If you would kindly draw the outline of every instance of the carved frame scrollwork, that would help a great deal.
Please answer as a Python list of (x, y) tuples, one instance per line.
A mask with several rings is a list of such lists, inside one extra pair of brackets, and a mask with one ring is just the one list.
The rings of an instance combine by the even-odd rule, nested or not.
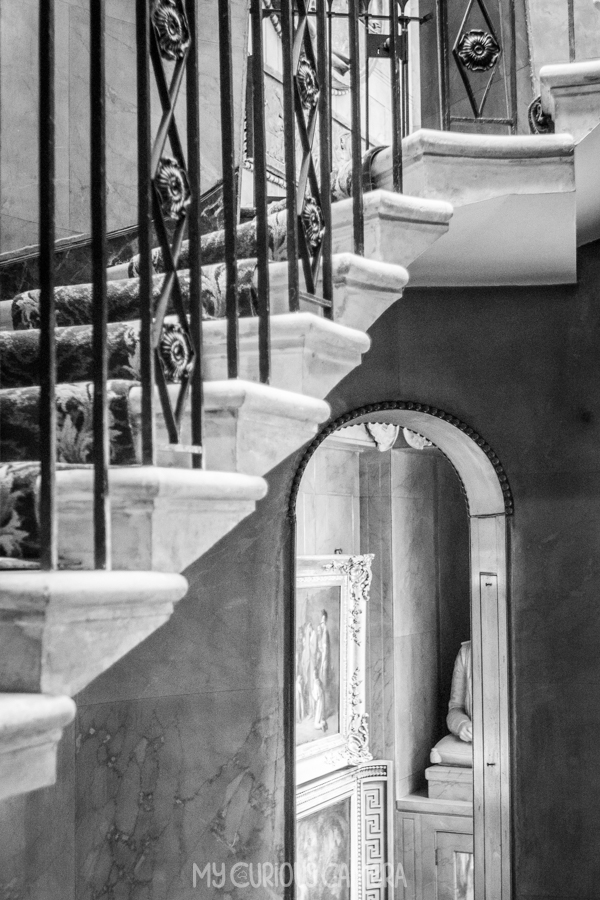
[[(332, 733), (315, 729), (315, 738), (296, 745), (296, 780), (300, 784), (343, 768), (366, 763), (372, 759), (369, 747), (368, 715), (365, 708), (365, 651), (368, 601), (371, 582), (373, 554), (349, 556), (336, 555), (332, 556), (298, 557), (297, 564), (296, 601), (298, 614), (301, 589), (317, 592), (328, 587), (339, 589), (339, 649), (333, 662), (339, 678), (337, 729)], [(297, 613), (297, 632), (301, 633), (304, 624)]]

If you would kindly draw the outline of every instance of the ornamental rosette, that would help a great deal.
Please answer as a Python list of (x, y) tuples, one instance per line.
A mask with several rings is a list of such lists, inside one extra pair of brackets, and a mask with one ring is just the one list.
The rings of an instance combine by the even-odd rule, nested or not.
[(159, 348), (166, 380), (173, 383), (180, 383), (182, 379), (190, 374), (193, 361), (193, 352), (188, 338), (179, 324), (171, 323), (165, 323), (162, 330)]
[(307, 110), (313, 109), (317, 104), (319, 92), (319, 84), (317, 78), (316, 71), (306, 55), (302, 54), (298, 64), (297, 77), (297, 81), (301, 100), (303, 108)]
[(528, 120), (531, 133), (536, 134), (550, 134), (555, 132), (554, 123), (550, 115), (546, 114), (543, 110), (540, 95), (530, 103), (528, 110)]
[(161, 208), (166, 218), (178, 220), (192, 199), (186, 173), (176, 161), (169, 157), (162, 157), (160, 161), (157, 174), (154, 182), (159, 195)]
[(323, 215), (319, 206), (311, 195), (307, 195), (303, 207), (301, 216), (307, 243), (310, 249), (314, 253), (319, 249), (323, 236), (325, 225)]
[(153, 0), (151, 16), (161, 54), (165, 59), (173, 61), (184, 56), (190, 44), (190, 34), (187, 20), (181, 0)]
[(498, 59), (500, 52), (500, 47), (495, 38), (490, 33), (479, 30), (473, 30), (462, 35), (458, 43), (456, 51), (464, 66), (471, 71), (481, 72), (491, 69)]

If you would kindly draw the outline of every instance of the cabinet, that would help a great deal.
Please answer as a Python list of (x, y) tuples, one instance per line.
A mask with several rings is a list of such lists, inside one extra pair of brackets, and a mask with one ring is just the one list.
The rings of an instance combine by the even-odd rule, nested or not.
[(396, 860), (401, 863), (404, 876), (397, 885), (396, 900), (474, 900), (473, 887), (473, 833), (472, 804), (465, 802), (448, 802), (432, 800), (418, 795), (412, 795), (397, 802), (396, 817)]

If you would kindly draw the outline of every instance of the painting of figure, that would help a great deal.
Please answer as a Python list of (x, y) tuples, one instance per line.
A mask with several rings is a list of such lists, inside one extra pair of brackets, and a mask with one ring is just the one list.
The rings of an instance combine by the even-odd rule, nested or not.
[(339, 585), (328, 586), (298, 587), (296, 617), (297, 627), (295, 671), (296, 699), (296, 744), (300, 745), (330, 735), (340, 733), (340, 636), (341, 590)]
[(317, 811), (299, 820), (297, 828), (297, 851), (296, 884), (297, 900), (350, 900), (351, 872), (350, 797), (335, 804)]

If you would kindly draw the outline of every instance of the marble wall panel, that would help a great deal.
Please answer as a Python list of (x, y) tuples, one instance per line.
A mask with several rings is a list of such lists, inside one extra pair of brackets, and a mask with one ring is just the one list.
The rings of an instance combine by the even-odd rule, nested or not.
[(361, 551), (374, 554), (373, 573), (368, 612), (367, 672), (367, 707), (370, 717), (371, 749), (375, 757), (394, 758), (395, 746), (394, 657), (393, 634), (392, 555), (392, 521), (390, 479), (390, 452), (367, 451), (361, 454), (360, 463), (361, 499), (360, 503), (361, 523)]
[(568, 22), (568, 4), (562, 0), (527, 0), (527, 13), (529, 28), (530, 49), (533, 73), (538, 93), (539, 93), (539, 69), (544, 65), (569, 61)]
[(297, 507), (297, 551), (300, 555), (331, 554), (337, 549), (342, 549), (344, 553), (360, 553), (359, 455), (357, 451), (329, 447), (324, 444), (314, 454), (302, 478)]
[[(137, 217), (137, 168), (135, 46), (135, 23), (120, 18), (106, 16), (106, 55), (107, 89), (106, 123), (107, 183), (107, 227), (109, 231), (132, 225)], [(70, 201), (69, 224), (74, 231), (90, 232), (90, 212), (89, 63), (89, 11), (73, 5), (70, 10), (69, 68), (69, 105), (70, 109), (69, 150)], [(158, 94), (153, 90), (152, 105), (153, 132), (157, 127), (159, 120)], [(185, 118), (178, 115), (178, 126), (185, 142)]]
[(353, 496), (359, 496), (358, 451), (329, 448), (325, 442), (315, 454), (316, 473), (315, 492), (320, 493), (335, 494)]
[(458, 477), (446, 459), (440, 456), (438, 464), (437, 491), (437, 515), (436, 532), (439, 592), (439, 729), (444, 733), (454, 662), (461, 643), (471, 637), (470, 608), (470, 552), (468, 511)]
[(315, 497), (316, 532), (315, 549), (317, 554), (332, 554), (337, 550), (341, 549), (344, 554), (360, 552), (360, 525), (359, 498), (351, 495), (319, 494)]
[(586, 2), (586, 0), (574, 0), (575, 36), (575, 56), (576, 60), (593, 59), (598, 57), (598, 48), (600, 40), (600, 13), (593, 3)]
[(395, 701), (397, 713), (396, 744), (396, 772), (397, 788), (401, 796), (423, 782), (425, 769), (429, 763), (429, 751), (438, 738), (436, 729), (438, 669), (437, 634), (431, 632), (395, 637)]
[[(76, 825), (79, 836), (77, 862), (77, 900), (93, 900), (101, 896), (128, 897), (151, 897), (155, 900), (187, 900), (201, 895), (214, 896), (215, 887), (208, 884), (208, 876), (193, 885), (194, 863), (202, 871), (209, 862), (217, 872), (224, 863), (227, 873), (224, 890), (234, 888), (228, 873), (236, 861), (277, 863), (281, 852), (281, 807), (277, 800), (281, 774), (281, 736), (272, 710), (262, 708), (252, 690), (181, 696), (78, 707)], [(250, 889), (248, 897), (260, 896)]]
[(397, 498), (416, 499), (427, 499), (432, 502), (435, 494), (435, 474), (439, 452), (431, 449), (421, 450), (406, 449), (392, 454), (391, 461), (391, 483), (392, 495)]
[[(0, 115), (2, 122), (1, 160), (3, 175), (0, 232), (0, 253), (38, 243), (37, 71), (37, 1), (25, 0), (17, 5), (5, 3), (0, 6)], [(56, 0), (56, 237), (90, 232), (89, 122), (89, 0)], [(107, 136), (108, 230), (130, 227), (137, 217), (135, 34), (135, 4), (112, 0), (106, 4)], [(201, 0), (200, 76), (203, 189), (209, 189), (222, 175), (220, 134), (217, 6), (210, 0)], [(234, 95), (234, 125), (237, 153), (241, 145), (247, 49), (248, 7), (246, 0), (231, 0), (232, 60)], [(178, 127), (185, 147), (185, 79), (177, 108)], [(152, 112), (154, 129), (161, 117), (157, 94), (153, 91)]]
[[(198, 17), (200, 24), (199, 64), (200, 104), (200, 123), (203, 167), (202, 178), (202, 189), (206, 190), (222, 177), (219, 97), (218, 88), (219, 57), (217, 4), (212, 0), (199, 0)], [(230, 10), (232, 41), (231, 55), (232, 63), (234, 136), (237, 160), (241, 152), (245, 96), (248, 37), (249, 5), (248, 0), (230, 0), (229, 6)]]
[(438, 571), (436, 553), (436, 510), (433, 500), (400, 498), (394, 497), (392, 503), (394, 573), (393, 577), (395, 610), (394, 625), (396, 637), (423, 632), (435, 632), (437, 628)]
[(0, 897), (7, 900), (76, 900), (74, 872), (74, 811), (75, 781), (74, 763), (75, 751), (75, 724), (65, 728), (57, 753), (57, 783), (52, 786), (0, 802)]
[(297, 555), (315, 555), (317, 543), (317, 523), (316, 506), (317, 498), (315, 494), (300, 491), (298, 495), (296, 509), (297, 521), (296, 536)]
[(12, 249), (12, 240), (23, 240), (28, 245), (38, 239), (34, 225), (37, 220), (37, 183), (38, 149), (35, 137), (37, 124), (38, 92), (37, 81), (31, 76), (32, 60), (37, 59), (37, 28), (38, 4), (33, 0), (25, 0), (19, 7), (19, 15), (15, 16), (14, 5), (5, 3), (0, 6), (0, 114), (2, 132), (1, 155), (2, 184), (1, 205), (2, 217), (1, 251)]

